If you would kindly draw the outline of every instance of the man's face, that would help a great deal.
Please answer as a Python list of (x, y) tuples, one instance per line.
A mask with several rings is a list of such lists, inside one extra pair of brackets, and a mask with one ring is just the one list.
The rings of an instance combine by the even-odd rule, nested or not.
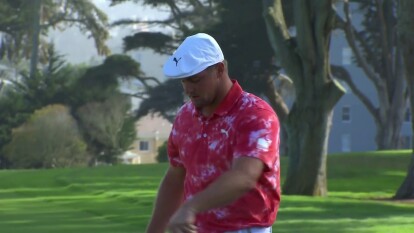
[(186, 94), (190, 99), (195, 106), (195, 107), (200, 108), (212, 106), (215, 104), (215, 100), (217, 95), (218, 87), (220, 79), (217, 72), (216, 65), (214, 65), (207, 68), (203, 71), (195, 75), (181, 80), (184, 90)]

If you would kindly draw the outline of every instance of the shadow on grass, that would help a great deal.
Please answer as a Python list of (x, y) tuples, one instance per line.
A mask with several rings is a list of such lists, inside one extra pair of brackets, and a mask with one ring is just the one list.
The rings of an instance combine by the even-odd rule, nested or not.
[(407, 232), (399, 230), (406, 228), (414, 230), (414, 206), (395, 205), (373, 201), (369, 201), (347, 200), (334, 198), (330, 199), (318, 198), (308, 198), (291, 196), (286, 198), (282, 202), (276, 223), (274, 227), (275, 232), (302, 232), (306, 233), (327, 232), (343, 233), (360, 232)]
[[(60, 199), (34, 199), (30, 202), (19, 202), (11, 203), (9, 207), (6, 202), (0, 209), (0, 218), (1, 232), (19, 233), (22, 232), (60, 232), (64, 233), (75, 232), (79, 233), (86, 232), (114, 233), (119, 232), (121, 233), (136, 232), (140, 225), (145, 226), (151, 212), (152, 206), (153, 196), (143, 197), (138, 196), (133, 202), (121, 198), (95, 197), (86, 198), (84, 197), (68, 197)], [(8, 212), (2, 212), (5, 208)]]

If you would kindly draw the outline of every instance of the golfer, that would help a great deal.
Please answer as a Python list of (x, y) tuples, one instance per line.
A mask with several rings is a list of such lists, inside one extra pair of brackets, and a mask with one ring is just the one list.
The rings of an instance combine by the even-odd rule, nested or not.
[(281, 197), (280, 186), (279, 143), (279, 133), (280, 127), (277, 115), (265, 101), (252, 94), (245, 92), (237, 82), (229, 77), (227, 65), (220, 47), (214, 38), (204, 33), (188, 36), (166, 62), (163, 69), (164, 73), (167, 77), (181, 82), (185, 93), (190, 99), (178, 112), (168, 142), (169, 167), (160, 185), (152, 216), (147, 228), (146, 233), (163, 233), (167, 230), (173, 233), (272, 233), (272, 226), (275, 221)]

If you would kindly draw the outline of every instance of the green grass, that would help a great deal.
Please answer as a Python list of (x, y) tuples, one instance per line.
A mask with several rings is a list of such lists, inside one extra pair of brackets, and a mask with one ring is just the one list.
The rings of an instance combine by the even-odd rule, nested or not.
[[(153, 202), (159, 182), (168, 164), (153, 164), (155, 165), (120, 166), (89, 168), (34, 170), (0, 171), (0, 233), (42, 233), (46, 232), (75, 233), (97, 232), (102, 233), (142, 233), (150, 216)], [(406, 233), (414, 233), (414, 203), (404, 203), (381, 200), (392, 196), (404, 178), (410, 157), (408, 151), (386, 152), (379, 152), (331, 155), (328, 159), (328, 178), (329, 197), (320, 198), (297, 196), (283, 196), (278, 219), (273, 227), (274, 232), (311, 233), (331, 232), (336, 233)], [(286, 172), (287, 159), (282, 158), (282, 171)]]

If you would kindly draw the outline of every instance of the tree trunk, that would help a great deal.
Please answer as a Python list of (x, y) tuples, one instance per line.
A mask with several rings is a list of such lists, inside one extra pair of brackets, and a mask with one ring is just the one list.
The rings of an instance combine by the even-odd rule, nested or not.
[[(343, 5), (345, 20), (337, 14), (336, 17), (338, 27), (344, 30), (347, 41), (352, 50), (357, 63), (362, 69), (375, 88), (377, 96), (378, 104), (369, 99), (364, 92), (348, 75), (341, 71), (337, 77), (345, 81), (355, 94), (365, 106), (376, 123), (376, 145), (379, 150), (399, 148), (400, 134), (406, 104), (404, 78), (400, 71), (401, 63), (401, 53), (395, 50), (395, 30), (393, 30), (395, 23), (394, 11), (395, 1), (378, 1), (370, 3), (372, 8), (375, 8), (377, 13), (375, 24), (380, 24), (379, 27), (364, 26), (368, 28), (363, 34), (371, 34), (373, 37), (377, 32), (380, 46), (376, 47), (366, 41), (364, 36), (356, 29), (351, 21), (351, 14), (348, 0), (344, 1)], [(380, 55), (381, 59), (370, 59), (379, 55), (378, 50), (381, 51)]]
[(323, 196), (327, 195), (326, 170), (327, 148), (328, 137), (330, 129), (332, 110), (323, 108), (323, 105), (317, 104), (322, 102), (319, 100), (308, 100), (308, 107), (298, 108), (294, 107), (290, 113), (287, 125), (289, 138), (288, 136), (289, 159), (290, 158), (287, 176), (283, 189), (284, 194), (299, 194), (306, 195)]
[(274, 84), (274, 81), (271, 75), (266, 76), (267, 82), (266, 88), (264, 94), (268, 99), (271, 106), (277, 114), (281, 124), (280, 137), (280, 146), (279, 151), (280, 155), (288, 155), (288, 136), (285, 123), (287, 119), (289, 113), (289, 109), (281, 95), (278, 93)]
[(412, 153), (411, 157), (411, 161), (409, 166), (408, 169), (407, 174), (403, 182), (397, 191), (394, 197), (394, 199), (414, 199), (414, 153)]
[(377, 126), (376, 141), (378, 151), (379, 150), (385, 150), (398, 149), (400, 146), (400, 137), (401, 129), (403, 121), (405, 107), (401, 106), (399, 110), (389, 111), (389, 115), (388, 115), (386, 120), (380, 121), (375, 121)]
[(40, 25), (41, 5), (41, 0), (34, 0), (33, 3), (34, 8), (33, 27), (32, 49), (31, 53), (30, 68), (30, 77), (34, 76), (37, 69), (38, 59), (40, 29)]
[(340, 66), (332, 65), (331, 68), (334, 76), (339, 79), (347, 83), (349, 87), (364, 105), (372, 117), (376, 125), (376, 135), (375, 139), (378, 150), (395, 149), (399, 148), (401, 127), (402, 127), (407, 99), (404, 93), (404, 82), (403, 84), (404, 77), (400, 72), (396, 72), (396, 80), (399, 84), (395, 86), (393, 99), (393, 103), (381, 102), (385, 99), (380, 99), (380, 103), (378, 108), (374, 106), (372, 102), (365, 94), (363, 90), (359, 89), (358, 85), (352, 80), (350, 75), (346, 69)]
[(344, 93), (344, 89), (336, 82), (332, 78), (330, 74), (329, 49), (330, 35), (332, 27), (333, 13), (331, 0), (309, 1), (294, 0), (294, 13), (297, 36), (292, 38), (287, 29), (282, 10), (281, 0), (268, 1), (263, 0), (264, 8), (264, 15), (270, 42), (280, 63), (294, 83), (296, 96), (295, 101), (286, 123), (288, 135), (288, 151), (289, 161), (288, 174), (283, 187), (283, 194), (323, 196), (327, 194), (326, 173), (326, 167), (327, 145), (333, 107)]
[(393, 72), (393, 76), (394, 84), (391, 86), (386, 86), (390, 97), (389, 103), (380, 103), (379, 109), (380, 113), (378, 118), (374, 118), (376, 122), (377, 126), (377, 132), (376, 137), (377, 149), (380, 150), (399, 149), (401, 129), (403, 123), (405, 110), (406, 110), (407, 99), (404, 93), (406, 86), (404, 82), (404, 76), (401, 70), (403, 69), (401, 56), (403, 55), (398, 51), (401, 49), (396, 49), (398, 50), (392, 63), (395, 64), (395, 69)]
[[(414, 35), (414, 31), (413, 27), (414, 23), (414, 16), (412, 13), (414, 10), (414, 1), (410, 0), (400, 0), (399, 5), (398, 13), (399, 17), (398, 22), (398, 37), (401, 48), (403, 55), (405, 75), (407, 82), (409, 90), (410, 96), (410, 102), (411, 116), (414, 116), (414, 49), (414, 43), (413, 39)], [(414, 147), (412, 153), (411, 160), (410, 164), (408, 168), (407, 174), (402, 184), (397, 191), (394, 197), (396, 199), (405, 199), (414, 198)], [(411, 119), (412, 127), (412, 131), (414, 135), (414, 117), (412, 117)], [(412, 139), (412, 146), (414, 146), (414, 136)]]

